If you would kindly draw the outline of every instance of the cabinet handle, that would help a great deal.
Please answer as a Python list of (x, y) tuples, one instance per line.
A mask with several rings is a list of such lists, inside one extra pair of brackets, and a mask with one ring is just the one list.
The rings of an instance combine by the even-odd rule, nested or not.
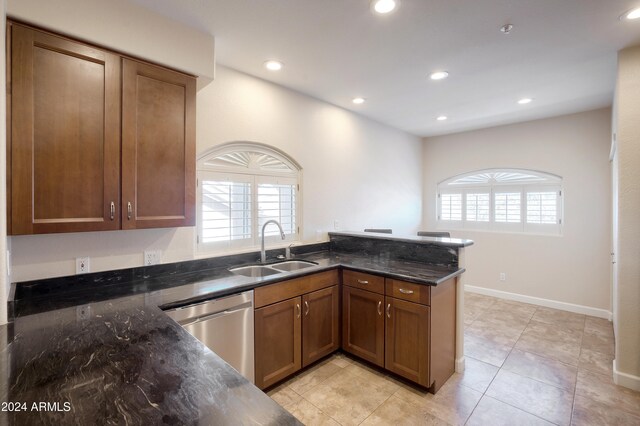
[(382, 315), (382, 309), (381, 311), (382, 303), (383, 302), (379, 301), (377, 306), (377, 310), (379, 315)]
[(360, 284), (369, 284), (368, 280), (361, 280), (359, 279), (356, 281)]
[(391, 306), (391, 304), (389, 303), (386, 310), (387, 316), (389, 318), (391, 318), (390, 310)]
[(296, 304), (296, 307), (298, 311), (297, 318), (299, 319), (301, 316), (301, 309), (300, 304)]
[(115, 203), (112, 201), (110, 204), (110, 220), (112, 220), (113, 222), (115, 215)]
[(128, 202), (127, 205), (127, 219), (130, 220), (132, 215), (132, 206), (131, 202)]
[(308, 316), (310, 308), (309, 305), (308, 301), (306, 301), (304, 302), (305, 308), (305, 316)]
[(412, 290), (408, 290), (401, 288), (399, 288), (399, 292), (405, 294), (412, 294), (415, 292)]

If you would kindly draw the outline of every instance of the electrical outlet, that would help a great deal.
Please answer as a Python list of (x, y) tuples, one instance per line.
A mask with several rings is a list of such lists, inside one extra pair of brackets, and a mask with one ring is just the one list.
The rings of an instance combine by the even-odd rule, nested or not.
[(144, 265), (147, 266), (159, 264), (161, 259), (162, 251), (160, 250), (148, 250), (144, 251)]
[(340, 221), (338, 220), (334, 220), (334, 229), (335, 231), (339, 231), (341, 227)]
[(91, 316), (91, 306), (89, 305), (81, 305), (83, 306), (78, 306), (76, 309), (76, 317), (78, 321), (84, 320), (88, 320)]
[(90, 258), (88, 257), (78, 257), (80, 258), (76, 258), (76, 274), (82, 274), (90, 272)]
[(499, 276), (500, 281), (506, 281), (506, 273), (502, 272), (501, 272)]

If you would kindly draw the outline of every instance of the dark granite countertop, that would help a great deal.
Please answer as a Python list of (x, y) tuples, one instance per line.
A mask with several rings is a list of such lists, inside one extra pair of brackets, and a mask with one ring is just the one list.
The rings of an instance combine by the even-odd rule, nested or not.
[(357, 237), (391, 241), (407, 243), (407, 242), (417, 244), (436, 244), (449, 247), (461, 248), (470, 246), (474, 244), (474, 240), (442, 237), (429, 237), (409, 235), (396, 235), (384, 233), (349, 231), (341, 232), (335, 231), (328, 234), (331, 236), (340, 236)]
[[(140, 294), (156, 305), (167, 308), (237, 293), (280, 281), (341, 267), (377, 274), (427, 285), (436, 285), (465, 272), (461, 268), (450, 266), (426, 264), (391, 258), (385, 255), (365, 255), (349, 253), (333, 253), (328, 250), (296, 256), (296, 259), (308, 260), (319, 264), (296, 272), (283, 273), (260, 278), (251, 278), (235, 274), (229, 271), (229, 265), (205, 270), (174, 273), (158, 276), (143, 276), (128, 282), (117, 280), (110, 281), (99, 278), (93, 283), (50, 291), (45, 288), (39, 290), (40, 284), (34, 284), (32, 289), (16, 292), (10, 311), (17, 317), (104, 300)], [(31, 285), (28, 283), (18, 283), (17, 285)]]
[[(0, 412), (0, 424), (15, 425), (290, 425), (300, 424), (297, 420), (152, 304), (141, 295), (90, 304), (90, 319), (78, 320), (75, 307), (17, 318), (12, 325), (14, 337), (10, 344), (0, 344), (0, 401), (18, 403), (27, 411)], [(0, 329), (0, 337), (6, 337), (6, 325)], [(34, 404), (51, 403), (46, 410), (39, 406)]]
[[(0, 424), (159, 424), (182, 425), (198, 424), (235, 425), (253, 424), (274, 425), (300, 424), (293, 417), (163, 313), (161, 309), (229, 295), (284, 280), (341, 267), (429, 285), (437, 285), (464, 272), (457, 264), (457, 250), (445, 244), (431, 243), (423, 255), (434, 255), (447, 261), (437, 265), (411, 261), (388, 251), (373, 254), (366, 249), (350, 251), (352, 242), (344, 239), (340, 243), (348, 252), (328, 250), (328, 245), (300, 249), (296, 257), (318, 264), (298, 272), (277, 274), (262, 278), (250, 278), (234, 274), (228, 270), (229, 266), (255, 262), (255, 254), (92, 274), (82, 277), (68, 277), (14, 284), (10, 309), (15, 321), (0, 328), (0, 386), (0, 401), (26, 403), (27, 412), (0, 412)], [(57, 403), (45, 411), (32, 410), (34, 402)], [(409, 244), (406, 248), (405, 257), (413, 255), (415, 248)], [(79, 310), (90, 313), (88, 320), (80, 317)]]

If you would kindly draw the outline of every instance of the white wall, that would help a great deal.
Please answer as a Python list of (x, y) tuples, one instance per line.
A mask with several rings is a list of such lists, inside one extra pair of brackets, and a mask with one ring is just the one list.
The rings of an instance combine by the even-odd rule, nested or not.
[(199, 76), (203, 76), (207, 83), (213, 79), (215, 70), (214, 55), (214, 40), (213, 36), (167, 18), (157, 13), (126, 0), (57, 0), (53, 2), (49, 0), (7, 0), (7, 15), (64, 34), (109, 47), (115, 50), (162, 64)]
[(640, 391), (640, 163), (640, 46), (619, 51), (615, 115), (614, 120), (616, 124), (618, 164), (617, 177), (618, 192), (617, 225), (618, 230), (617, 241), (617, 288), (613, 290), (616, 295), (616, 309), (613, 314), (616, 327), (616, 350), (614, 366), (614, 380), (620, 384)]
[[(243, 140), (262, 142), (284, 150), (303, 166), (303, 240), (315, 243), (317, 229), (326, 237), (326, 232), (333, 230), (334, 220), (339, 220), (342, 229), (358, 230), (367, 227), (391, 227), (396, 234), (414, 232), (421, 223), (422, 172), (421, 167), (422, 141), (418, 138), (369, 120), (350, 112), (253, 77), (219, 66), (215, 81), (197, 93), (197, 153), (224, 142)], [(18, 281), (73, 274), (75, 270), (75, 257), (91, 256), (91, 271), (142, 266), (143, 251), (150, 248), (163, 250), (163, 263), (194, 258), (194, 228), (26, 236), (11, 237), (12, 264), (12, 281)]]
[[(436, 229), (436, 188), (438, 182), (461, 173), (488, 168), (523, 168), (553, 173), (564, 177), (564, 224), (562, 236), (543, 236), (509, 233), (497, 233), (465, 230), (452, 232), (453, 236), (472, 239), (476, 244), (467, 250), (467, 270), (466, 283), (473, 286), (502, 291), (610, 311), (610, 255), (611, 215), (610, 211), (611, 183), (609, 158), (611, 117), (610, 108), (577, 114), (425, 139), (424, 158), (424, 229)], [(498, 281), (501, 271), (507, 274), (506, 282)]]

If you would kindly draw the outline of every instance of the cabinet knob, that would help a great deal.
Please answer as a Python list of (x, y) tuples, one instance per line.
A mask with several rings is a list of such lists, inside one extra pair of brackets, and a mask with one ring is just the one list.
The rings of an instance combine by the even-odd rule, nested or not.
[(110, 204), (110, 220), (112, 220), (113, 221), (115, 217), (115, 203), (112, 201)]
[(412, 290), (408, 290), (401, 288), (399, 288), (399, 292), (405, 294), (412, 294), (415, 292)]
[(308, 316), (310, 308), (309, 305), (308, 301), (306, 301), (304, 302), (305, 308), (305, 316)]
[(390, 310), (391, 306), (391, 304), (389, 303), (386, 309), (387, 317), (390, 318), (391, 318)]
[(128, 202), (127, 205), (127, 219), (130, 220), (132, 215), (132, 206), (131, 202)]
[(379, 301), (377, 306), (377, 310), (379, 315), (382, 315), (382, 303), (383, 302)]
[(368, 284), (370, 283), (366, 280), (362, 280), (358, 279), (357, 282), (360, 284)]
[(296, 304), (297, 312), (298, 310), (297, 318), (299, 319), (301, 316), (301, 309), (300, 304)]

